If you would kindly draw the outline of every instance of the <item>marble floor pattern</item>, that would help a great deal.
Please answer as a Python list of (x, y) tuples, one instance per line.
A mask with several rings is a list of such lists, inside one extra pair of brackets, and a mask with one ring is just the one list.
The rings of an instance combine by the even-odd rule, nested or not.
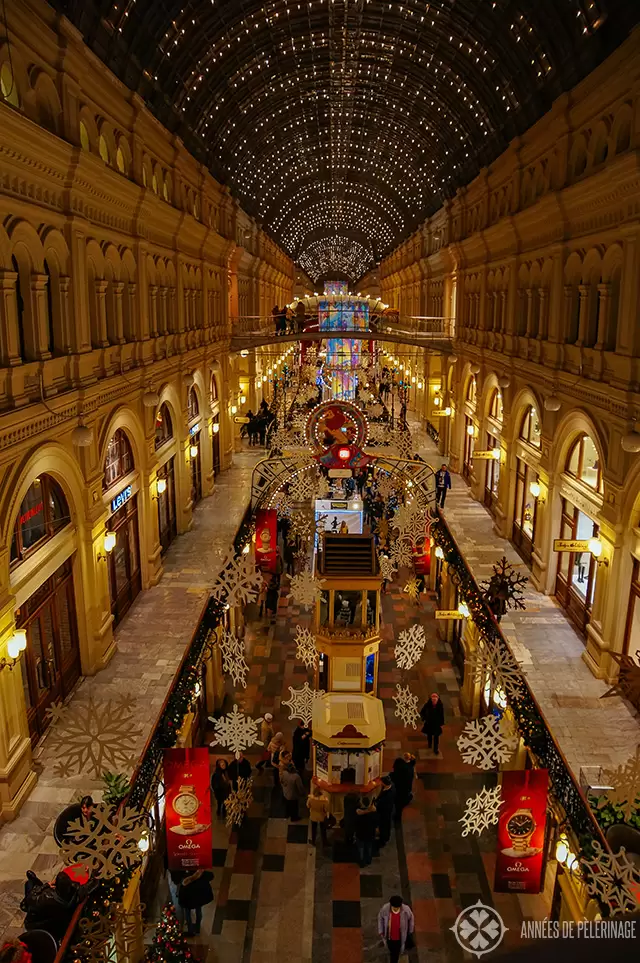
[[(510, 611), (501, 621), (501, 626), (553, 733), (577, 779), (582, 767), (617, 767), (634, 755), (640, 739), (639, 717), (631, 705), (619, 697), (601, 698), (610, 686), (593, 676), (582, 657), (585, 643), (554, 598), (535, 591), (530, 585), (525, 592), (526, 611)], [(528, 574), (528, 568), (510, 543), (494, 533), (492, 517), (484, 505), (473, 499), (463, 478), (452, 472), (452, 489), (447, 496), (444, 513), (453, 535), (478, 583), (492, 575), (492, 566), (503, 554), (521, 573)], [(421, 435), (420, 453), (437, 468), (441, 458), (431, 438)]]
[[(115, 632), (117, 651), (108, 666), (95, 676), (83, 678), (69, 700), (73, 706), (82, 705), (92, 698), (97, 705), (126, 694), (134, 706), (138, 726), (130, 771), (134, 769), (199, 619), (211, 585), (225, 555), (230, 549), (247, 504), (253, 466), (262, 454), (262, 450), (240, 452), (235, 455), (233, 467), (218, 477), (214, 494), (196, 506), (192, 530), (178, 537), (169, 548), (163, 560), (164, 575), (157, 585), (140, 594)], [(0, 936), (20, 933), (23, 915), (17, 907), (22, 897), (26, 870), (32, 869), (46, 880), (52, 878), (59, 864), (58, 849), (51, 832), (56, 817), (63, 808), (88, 791), (100, 799), (99, 782), (83, 773), (62, 778), (53, 774), (54, 754), (47, 748), (47, 734), (34, 754), (38, 781), (16, 820), (0, 825)]]

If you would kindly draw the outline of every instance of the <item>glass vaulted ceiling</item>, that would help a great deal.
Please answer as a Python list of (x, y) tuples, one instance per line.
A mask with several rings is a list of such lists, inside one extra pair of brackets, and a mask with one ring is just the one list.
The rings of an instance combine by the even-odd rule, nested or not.
[(577, 82), (625, 36), (634, 4), (624, 0), (406, 0), (181, 0), (56, 0), (56, 4), (82, 31), (88, 43), (127, 85), (138, 91), (158, 118), (181, 137), (314, 280), (333, 273), (356, 280), (500, 152), (513, 137), (531, 125), (549, 106), (554, 97)]

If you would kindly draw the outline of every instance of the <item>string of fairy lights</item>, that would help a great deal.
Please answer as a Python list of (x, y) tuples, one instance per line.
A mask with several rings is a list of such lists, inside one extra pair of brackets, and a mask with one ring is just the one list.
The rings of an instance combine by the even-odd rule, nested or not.
[(201, 144), (214, 172), (220, 171), (242, 203), (315, 278), (320, 275), (319, 263), (335, 263), (349, 238), (351, 251), (369, 252), (369, 261), (351, 257), (353, 270), (367, 271), (418, 223), (495, 157), (517, 131), (512, 119), (527, 107), (527, 124), (546, 107), (545, 87), (555, 90), (570, 52), (597, 30), (604, 18), (599, 0), (540, 0), (533, 6), (525, 0), (436, 0), (198, 0), (159, 5), (147, 0), (113, 0), (106, 21), (176, 116)]

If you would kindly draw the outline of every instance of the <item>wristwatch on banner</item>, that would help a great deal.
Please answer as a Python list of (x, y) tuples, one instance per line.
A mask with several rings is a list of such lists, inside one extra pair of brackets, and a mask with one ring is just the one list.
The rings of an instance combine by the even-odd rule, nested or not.
[(514, 852), (523, 852), (529, 849), (531, 839), (536, 829), (536, 822), (533, 816), (532, 809), (521, 807), (516, 810), (507, 821), (506, 826), (506, 831), (510, 838)]
[(199, 808), (200, 803), (195, 793), (195, 787), (192, 785), (181, 785), (173, 803), (173, 807), (175, 811), (180, 818), (180, 825), (185, 830), (195, 830), (197, 826), (197, 820), (195, 817)]

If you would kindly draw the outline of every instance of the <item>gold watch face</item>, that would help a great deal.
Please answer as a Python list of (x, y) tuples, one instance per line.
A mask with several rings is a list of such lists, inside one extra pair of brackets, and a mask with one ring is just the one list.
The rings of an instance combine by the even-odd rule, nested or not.
[(535, 831), (535, 822), (529, 813), (520, 812), (513, 815), (509, 820), (506, 827), (509, 834), (514, 840), (528, 837)]
[(197, 811), (199, 807), (199, 802), (196, 796), (190, 793), (184, 793), (177, 795), (173, 803), (174, 809), (179, 816), (184, 817), (193, 816)]

